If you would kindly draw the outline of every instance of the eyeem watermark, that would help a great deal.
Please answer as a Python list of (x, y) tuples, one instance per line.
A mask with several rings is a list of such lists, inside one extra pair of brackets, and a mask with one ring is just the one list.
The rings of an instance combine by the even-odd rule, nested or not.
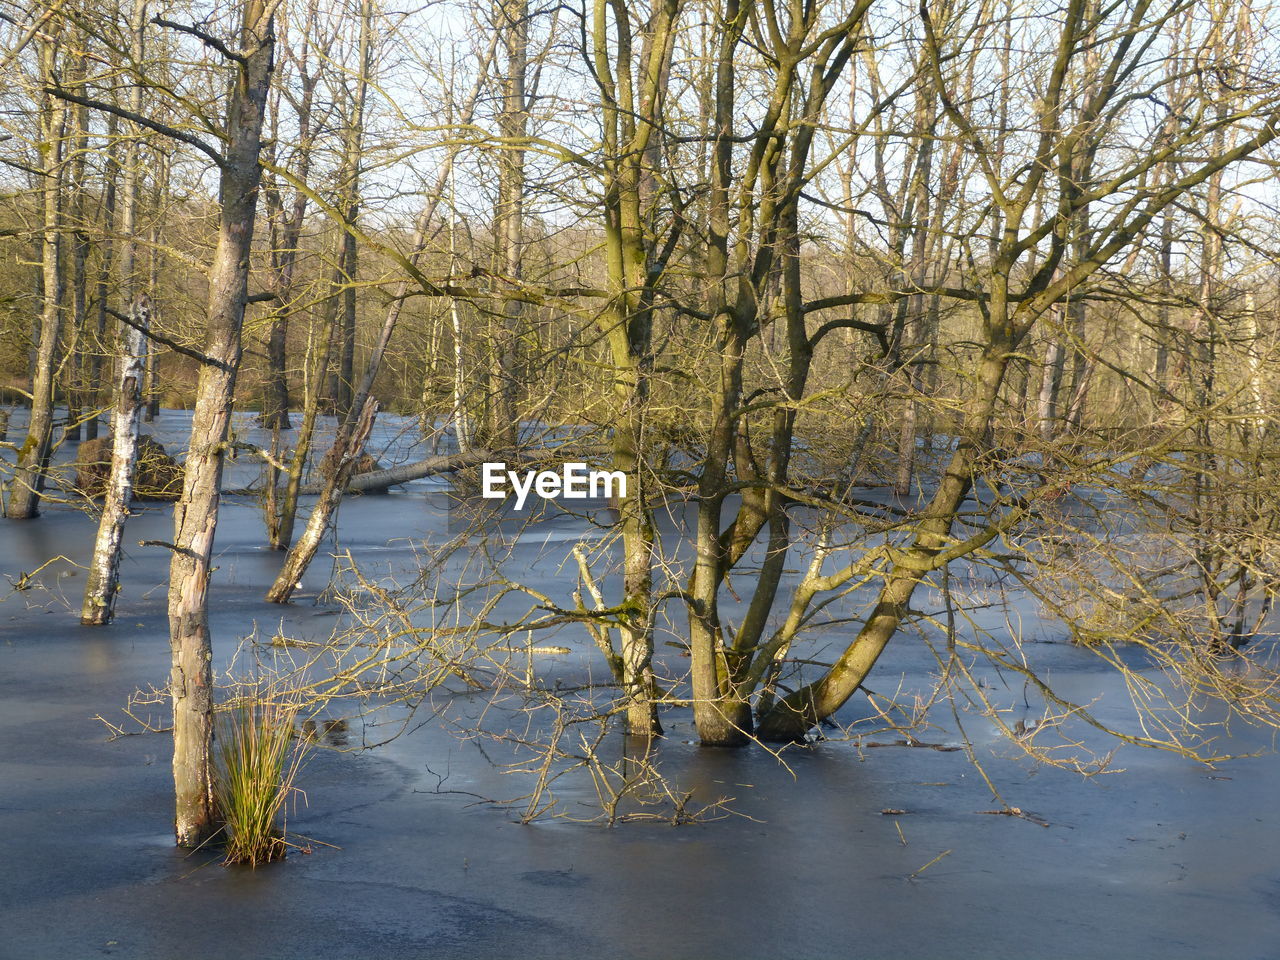
[(564, 463), (560, 470), (529, 470), (521, 472), (508, 470), (506, 462), (483, 462), (482, 467), (482, 496), (487, 499), (505, 499), (508, 495), (507, 486), (516, 494), (515, 509), (522, 509), (531, 491), (544, 499), (576, 499), (625, 497), (627, 488), (626, 475), (621, 471), (590, 470), (587, 464), (579, 462)]

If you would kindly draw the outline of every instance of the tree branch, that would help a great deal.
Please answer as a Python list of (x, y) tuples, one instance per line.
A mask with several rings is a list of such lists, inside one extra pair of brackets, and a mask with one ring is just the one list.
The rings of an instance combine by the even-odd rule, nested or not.
[(228, 369), (226, 364), (195, 349), (181, 344), (162, 334), (136, 322), (132, 317), (106, 306), (106, 312), (125, 324), (144, 333), (146, 337), (168, 347), (178, 353), (198, 361), (203, 364), (212, 366), (224, 370)]
[(183, 131), (104, 101), (78, 95), (59, 86), (45, 86), (45, 92), (68, 102), (105, 112), (147, 128), (170, 138), (187, 144), (207, 155), (221, 170), (227, 162), (219, 152), (199, 138)]
[(193, 36), (209, 47), (228, 59), (240, 63), (244, 63), (246, 59), (244, 55), (231, 50), (222, 41), (193, 25), (187, 25), (165, 19), (157, 15), (150, 21), (155, 25), (175, 30)]

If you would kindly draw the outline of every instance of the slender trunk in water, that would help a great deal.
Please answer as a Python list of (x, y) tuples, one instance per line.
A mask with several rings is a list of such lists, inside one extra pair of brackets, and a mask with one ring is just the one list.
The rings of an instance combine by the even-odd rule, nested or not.
[(126, 326), (120, 348), (120, 375), (118, 383), (118, 397), (112, 419), (113, 447), (110, 471), (93, 557), (89, 567), (80, 623), (87, 625), (106, 625), (113, 618), (118, 579), (122, 539), (132, 497), (138, 441), (139, 423), (143, 402), (144, 359), (146, 355), (145, 332), (149, 324), (149, 300), (143, 295), (134, 305), (131, 318), (137, 326)]
[[(341, 418), (333, 445), (327, 456), (332, 466), (318, 499), (311, 512), (304, 532), (290, 549), (279, 574), (266, 595), (267, 602), (286, 603), (300, 584), (302, 577), (317, 553), (324, 534), (332, 520), (354, 466), (362, 453), (376, 414), (376, 403), (371, 403), (371, 394), (386, 349), (397, 325), (410, 280), (406, 278), (398, 284), (377, 342), (368, 360), (355, 396), (351, 415)], [(415, 271), (421, 259), (435, 209), (435, 200), (428, 200), (419, 216), (408, 261)], [(290, 477), (291, 494), (296, 504), (296, 486), (300, 481), (300, 470)]]
[(205, 349), (207, 360), (201, 367), (181, 499), (175, 505), (168, 605), (172, 661), (170, 689), (173, 705), (174, 776), (176, 799), (175, 835), (179, 846), (199, 846), (217, 829), (211, 774), (211, 745), (213, 725), (212, 655), (208, 616), (208, 591), (224, 455), (240, 358), (251, 248), (257, 210), (263, 118), (273, 65), (274, 35), (265, 0), (244, 0), (241, 50), (227, 109), (226, 148), (221, 167), (222, 204), (218, 244), (209, 277), (209, 302)]
[[(140, 127), (132, 123), (125, 153), (121, 229), (123, 237), (120, 262), (122, 295), (126, 296), (134, 326), (121, 324), (120, 353), (121, 371), (116, 408), (113, 417), (113, 449), (109, 479), (82, 607), (81, 622), (86, 625), (105, 625), (112, 620), (117, 589), (121, 546), (133, 488), (145, 368), (154, 351), (148, 350), (144, 332), (152, 320), (151, 304), (146, 295), (137, 294), (136, 260), (137, 256), (136, 230), (140, 199)], [(135, 0), (131, 24), (131, 56), (136, 63), (143, 61), (146, 18), (146, 0)], [(142, 89), (136, 84), (129, 92), (129, 110), (140, 115), (142, 107)]]

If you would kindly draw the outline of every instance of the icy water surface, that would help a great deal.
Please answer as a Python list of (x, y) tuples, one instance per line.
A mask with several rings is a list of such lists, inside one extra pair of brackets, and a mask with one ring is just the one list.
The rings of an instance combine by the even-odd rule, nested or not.
[[(1280, 956), (1280, 766), (1272, 754), (1210, 768), (1170, 755), (1125, 748), (1114, 761), (1124, 772), (1091, 779), (1028, 765), (978, 717), (968, 720), (978, 753), (1007, 801), (1048, 824), (985, 813), (998, 805), (963, 752), (831, 742), (785, 752), (786, 768), (764, 752), (699, 750), (685, 714), (671, 711), (658, 757), (662, 770), (702, 802), (725, 796), (736, 816), (685, 826), (633, 822), (613, 828), (555, 820), (522, 826), (512, 810), (479, 801), (517, 796), (521, 784), (501, 772), (502, 749), (456, 738), (441, 722), (426, 723), (377, 751), (314, 751), (301, 779), (307, 802), (290, 817), (289, 831), (316, 839), (309, 852), (255, 872), (221, 867), (206, 853), (187, 855), (171, 847), (170, 743), (163, 733), (108, 740), (98, 714), (114, 721), (134, 688), (165, 682), (168, 661), (164, 549), (135, 545), (171, 534), (170, 506), (150, 504), (129, 524), (118, 620), (106, 629), (81, 628), (76, 619), (94, 521), (71, 507), (50, 507), (37, 522), (0, 524), (0, 715), (0, 957), (307, 958), (489, 957), (746, 958), (760, 957), (1263, 958)], [(261, 601), (281, 558), (263, 549), (263, 520), (251, 496), (228, 496), (219, 528), (211, 621), (219, 663), (250, 632), (324, 638), (337, 618), (319, 601), (331, 565), (317, 560), (297, 603), (285, 609)], [(387, 578), (411, 577), (424, 550), (459, 532), (441, 481), (425, 481), (386, 496), (351, 498), (342, 507), (337, 544)], [(524, 577), (549, 592), (569, 590), (559, 561), (575, 539), (599, 535), (587, 521), (557, 516), (527, 529), (504, 524), (503, 543)], [(1096, 704), (1100, 718), (1129, 723), (1124, 687), (1088, 654), (1061, 643), (1034, 643), (1037, 664), (1066, 694)], [(871, 685), (925, 690), (936, 663), (918, 641), (892, 645)], [(593, 663), (589, 639), (564, 632), (550, 641), (573, 651), (537, 660), (542, 679), (573, 678)], [(431, 454), (391, 420), (380, 440), (389, 464)], [(558, 809), (574, 817), (595, 815), (587, 782), (567, 783)], [(1224, 752), (1270, 751), (1269, 734), (1237, 724)], [(357, 746), (369, 733), (354, 718), (348, 731), (318, 729), (317, 741)], [(184, 415), (166, 412), (158, 436), (169, 446), (182, 434)], [(921, 739), (946, 745), (957, 741), (944, 716)], [(1022, 691), (990, 676), (992, 695), (1016, 706)], [(228, 487), (252, 484), (257, 466), (234, 464)], [(1052, 641), (1051, 628), (1027, 609), (1028, 635)], [(29, 591), (9, 585), (57, 555)], [(665, 647), (661, 668), (674, 676), (683, 666), (677, 650)], [(472, 698), (454, 716), (480, 713), (484, 701)], [(623, 748), (610, 739), (606, 760)]]

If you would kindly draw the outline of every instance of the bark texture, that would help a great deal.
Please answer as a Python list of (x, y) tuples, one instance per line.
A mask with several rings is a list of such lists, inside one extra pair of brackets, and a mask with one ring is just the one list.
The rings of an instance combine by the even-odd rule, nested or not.
[(80, 623), (87, 625), (104, 625), (112, 621), (117, 590), (122, 539), (132, 497), (142, 399), (142, 390), (146, 351), (144, 332), (149, 325), (149, 301), (143, 296), (134, 306), (132, 318), (137, 325), (126, 327), (121, 348), (117, 401), (113, 415), (113, 447), (110, 471), (92, 560), (89, 567)]
[[(136, 235), (140, 196), (140, 125), (133, 123), (126, 151), (122, 219), (123, 246), (120, 265), (122, 292), (130, 304), (133, 324), (121, 327), (121, 373), (116, 410), (113, 419), (113, 451), (100, 524), (86, 585), (81, 621), (87, 625), (106, 625), (113, 616), (123, 532), (131, 499), (137, 455), (140, 406), (148, 354), (145, 333), (151, 319), (151, 304), (147, 295), (136, 295)], [(141, 63), (144, 55), (147, 0), (135, 0), (130, 23), (131, 59)], [(136, 116), (142, 113), (142, 85), (134, 83), (129, 94), (129, 110)]]
[(170, 691), (173, 703), (174, 772), (176, 799), (175, 835), (180, 846), (199, 846), (217, 829), (210, 760), (213, 719), (212, 654), (208, 618), (208, 589), (226, 441), (231, 418), (235, 381), (241, 355), (241, 334), (247, 300), (247, 285), (260, 179), (259, 157), (265, 104), (273, 65), (274, 34), (263, 0), (247, 0), (242, 6), (241, 51), (227, 109), (227, 145), (221, 166), (222, 203), (219, 239), (210, 275), (207, 332), (184, 478), (183, 495), (175, 506), (169, 597), (172, 664)]

